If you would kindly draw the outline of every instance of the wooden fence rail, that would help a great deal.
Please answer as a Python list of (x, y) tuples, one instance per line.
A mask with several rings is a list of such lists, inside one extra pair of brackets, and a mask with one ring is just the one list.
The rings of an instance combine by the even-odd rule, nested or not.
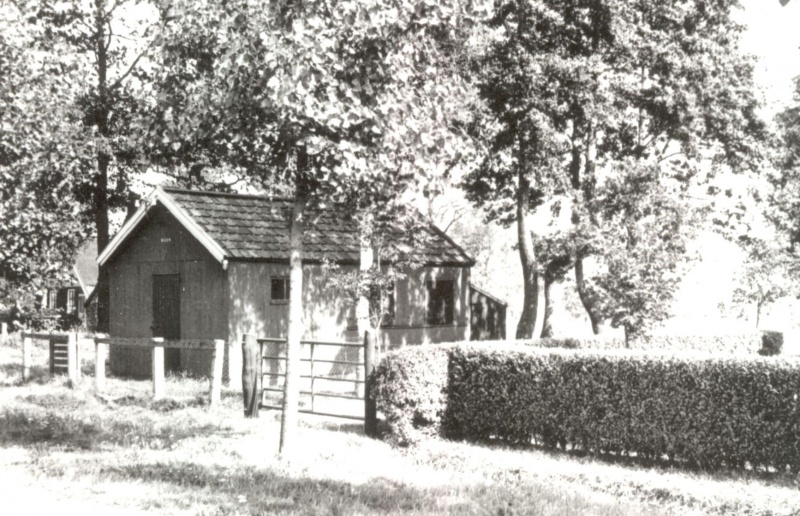
[[(210, 374), (209, 400), (211, 405), (219, 404), (221, 397), (224, 347), (225, 341), (220, 339), (208, 340), (170, 340), (159, 337), (145, 338), (96, 337), (95, 341), (96, 351), (96, 386), (99, 392), (104, 388), (105, 369), (104, 364), (109, 346), (124, 346), (143, 347), (152, 349), (152, 365), (151, 369), (153, 386), (153, 399), (162, 399), (165, 395), (164, 352), (164, 348), (195, 349), (212, 349), (212, 365)], [(102, 361), (103, 365), (98, 368), (98, 364)]]
[[(210, 373), (209, 400), (211, 405), (220, 403), (223, 370), (224, 340), (170, 340), (162, 338), (126, 338), (87, 335), (95, 344), (95, 385), (98, 392), (105, 390), (105, 364), (110, 346), (132, 346), (152, 349), (152, 367), (153, 399), (162, 399), (165, 395), (164, 348), (195, 349), (208, 349), (212, 351), (212, 365)], [(22, 332), (23, 381), (30, 379), (32, 339), (47, 340), (50, 344), (50, 367), (51, 375), (57, 371), (56, 364), (64, 360), (71, 384), (78, 384), (80, 377), (80, 358), (78, 346), (79, 337), (77, 333), (42, 333)], [(66, 345), (66, 350), (56, 347)]]

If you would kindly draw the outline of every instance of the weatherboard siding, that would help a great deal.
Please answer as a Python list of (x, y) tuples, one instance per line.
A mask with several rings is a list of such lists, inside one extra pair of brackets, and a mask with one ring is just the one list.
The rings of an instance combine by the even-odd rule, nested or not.
[[(221, 265), (185, 230), (164, 210), (154, 210), (147, 218), (153, 217), (127, 240), (124, 246), (109, 263), (110, 301), (110, 335), (117, 337), (151, 337), (153, 320), (152, 277), (158, 274), (180, 274), (181, 338), (227, 339), (227, 283), (226, 274)], [(151, 352), (139, 349), (112, 347), (110, 354), (111, 372), (142, 377), (150, 376)], [(211, 363), (211, 352), (207, 350), (181, 350), (181, 369), (190, 374), (207, 376)]]
[[(229, 262), (228, 273), (228, 342), (237, 342), (237, 346), (230, 346), (229, 376), (233, 384), (241, 375), (241, 343), (243, 334), (253, 334), (259, 337), (286, 338), (289, 303), (276, 303), (271, 300), (271, 278), (276, 277), (289, 277), (289, 266), (285, 264), (254, 262)], [(347, 320), (349, 305), (330, 284), (328, 275), (322, 265), (304, 265), (304, 287), (303, 292), (305, 340), (343, 341), (348, 337)]]
[[(414, 345), (465, 340), (469, 340), (469, 268), (461, 267), (424, 267), (408, 272), (395, 284), (395, 317), (392, 325), (381, 329), (381, 338), (384, 349), (394, 349), (408, 345)], [(428, 325), (426, 321), (427, 317), (428, 297), (427, 282), (438, 280), (452, 280), (454, 284), (454, 319), (452, 324), (444, 325)]]

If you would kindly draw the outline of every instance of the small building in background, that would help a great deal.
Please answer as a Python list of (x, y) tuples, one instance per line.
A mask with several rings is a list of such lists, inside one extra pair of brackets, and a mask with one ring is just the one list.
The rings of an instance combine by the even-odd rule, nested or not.
[(89, 330), (93, 329), (96, 322), (96, 315), (92, 310), (93, 304), (85, 302), (90, 297), (97, 283), (98, 273), (96, 240), (91, 239), (81, 246), (77, 253), (70, 280), (66, 285), (56, 286), (44, 290), (41, 302), (43, 307), (60, 313), (60, 324), (64, 329), (80, 325)]
[(475, 341), (498, 340), (505, 340), (506, 336), (506, 321), (507, 303), (493, 296), (487, 292), (470, 283), (470, 309), (471, 313), (470, 322), (470, 338)]

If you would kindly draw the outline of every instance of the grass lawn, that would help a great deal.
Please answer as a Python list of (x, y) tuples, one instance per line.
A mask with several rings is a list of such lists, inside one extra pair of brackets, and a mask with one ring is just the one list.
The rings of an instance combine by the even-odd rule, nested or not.
[(288, 461), (277, 456), (279, 421), (278, 412), (263, 412), (257, 420), (244, 420), (239, 390), (224, 390), (222, 404), (212, 409), (205, 402), (209, 382), (175, 377), (167, 379), (167, 400), (152, 402), (149, 382), (109, 378), (105, 394), (96, 395), (90, 376), (72, 390), (63, 377), (51, 379), (46, 373), (46, 352), (43, 345), (34, 350), (34, 379), (20, 386), (21, 353), (16, 343), (0, 347), (0, 489), (3, 513), (45, 514), (53, 511), (87, 514), (390, 514), (582, 515), (741, 514), (780, 515), (800, 514), (800, 496), (795, 475), (721, 472), (711, 473), (644, 466), (628, 461), (618, 463), (539, 450), (432, 440), (414, 448), (398, 449), (364, 436), (360, 424), (302, 415), (297, 452)]

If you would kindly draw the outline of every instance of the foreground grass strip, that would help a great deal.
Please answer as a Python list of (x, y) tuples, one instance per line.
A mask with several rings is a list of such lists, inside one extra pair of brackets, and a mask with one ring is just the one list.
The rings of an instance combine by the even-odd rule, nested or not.
[(104, 396), (96, 396), (87, 385), (72, 391), (56, 380), (0, 389), (0, 480), (8, 508), (34, 501), (35, 508), (66, 507), (85, 512), (168, 514), (383, 514), (580, 515), (741, 514), (770, 516), (800, 514), (800, 497), (790, 475), (711, 474), (605, 462), (527, 448), (428, 440), (404, 450), (364, 437), (360, 426), (311, 417), (304, 419), (297, 439), (303, 446), (289, 464), (277, 458), (278, 412), (264, 412), (258, 420), (242, 419), (239, 391), (226, 390), (221, 407), (210, 409), (199, 400), (206, 394), (207, 382), (181, 378), (168, 379), (169, 400), (150, 401), (148, 383), (112, 379)]

